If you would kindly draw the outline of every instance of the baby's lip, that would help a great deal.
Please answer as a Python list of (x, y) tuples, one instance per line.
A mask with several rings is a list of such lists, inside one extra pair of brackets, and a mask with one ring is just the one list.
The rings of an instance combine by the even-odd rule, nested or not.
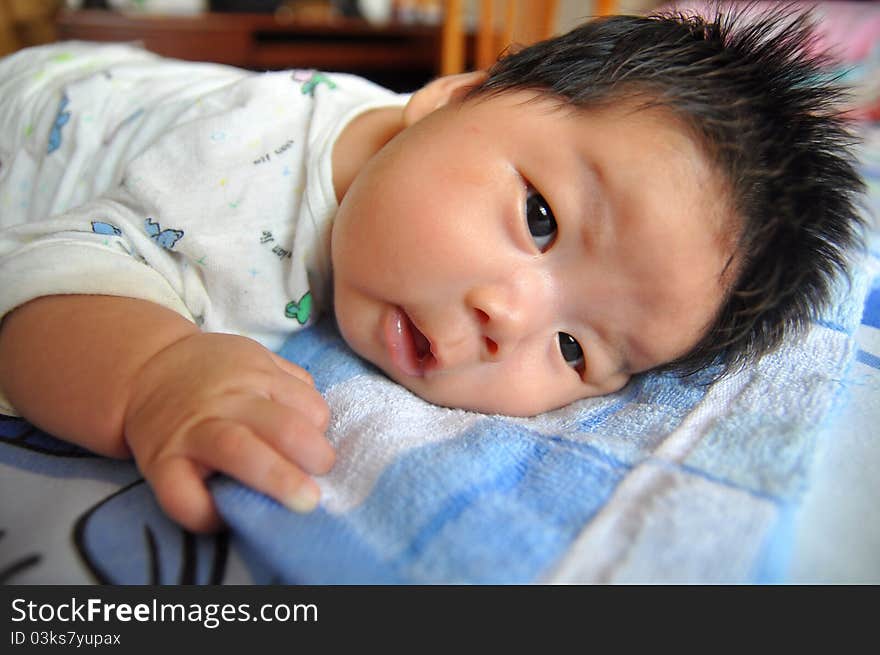
[(431, 340), (418, 328), (404, 309), (393, 305), (385, 315), (382, 326), (382, 333), (384, 344), (394, 366), (408, 376), (424, 377), (426, 371), (436, 367), (437, 362), (432, 352)]

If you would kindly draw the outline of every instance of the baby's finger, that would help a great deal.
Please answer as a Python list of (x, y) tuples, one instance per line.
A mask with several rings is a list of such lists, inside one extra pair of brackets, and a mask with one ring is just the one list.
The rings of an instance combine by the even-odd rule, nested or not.
[(254, 398), (243, 410), (248, 414), (240, 420), (249, 426), (256, 434), (281, 454), (311, 474), (325, 474), (331, 469), (335, 461), (335, 451), (325, 436), (322, 426), (317, 426), (296, 409), (262, 398)]
[(237, 422), (221, 419), (212, 419), (192, 428), (187, 443), (187, 449), (191, 456), (209, 468), (228, 474), (243, 483), (273, 498), (290, 509), (300, 513), (312, 511), (318, 504), (320, 491), (316, 483), (298, 467), (287, 460), (278, 452), (259, 438), (246, 426)]
[(326, 401), (323, 397), (314, 387), (305, 385), (300, 380), (290, 376), (279, 376), (274, 381), (270, 393), (271, 399), (282, 405), (298, 411), (315, 427), (323, 433), (329, 425), (330, 411)]
[(299, 379), (309, 385), (314, 387), (314, 381), (311, 375), (306, 370), (281, 356), (270, 351), (270, 354), (275, 364), (285, 372)]
[(184, 457), (174, 456), (161, 459), (154, 463), (148, 471), (143, 471), (154, 492), (159, 503), (167, 514), (190, 531), (199, 533), (216, 531), (223, 525), (211, 496), (204, 483), (204, 469)]

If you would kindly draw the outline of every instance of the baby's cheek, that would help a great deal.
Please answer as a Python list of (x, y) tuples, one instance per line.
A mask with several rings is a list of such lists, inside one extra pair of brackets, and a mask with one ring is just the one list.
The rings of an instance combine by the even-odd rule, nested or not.
[(596, 383), (585, 385), (586, 392), (583, 398), (597, 397), (606, 395), (617, 392), (626, 386), (631, 379), (631, 375), (624, 373), (615, 373)]

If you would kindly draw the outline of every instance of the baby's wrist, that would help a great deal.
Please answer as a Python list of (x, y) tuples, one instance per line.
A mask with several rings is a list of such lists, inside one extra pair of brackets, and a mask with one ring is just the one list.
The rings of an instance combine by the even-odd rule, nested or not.
[(144, 412), (150, 412), (148, 408), (156, 404), (151, 401), (165, 389), (171, 388), (184, 372), (179, 364), (187, 358), (180, 350), (187, 347), (193, 340), (203, 336), (202, 332), (196, 330), (180, 337), (164, 345), (154, 353), (145, 359), (130, 379), (124, 417), (124, 439), (127, 449), (136, 455), (135, 450), (130, 442), (132, 428), (145, 420)]

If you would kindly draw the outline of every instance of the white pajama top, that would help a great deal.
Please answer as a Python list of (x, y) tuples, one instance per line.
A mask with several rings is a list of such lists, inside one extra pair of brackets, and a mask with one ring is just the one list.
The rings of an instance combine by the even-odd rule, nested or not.
[[(105, 294), (145, 299), (172, 309), (209, 331), (246, 335), (276, 351), (290, 332), (311, 323), (330, 300), (330, 228), (337, 204), (332, 183), (331, 153), (339, 133), (354, 116), (374, 107), (403, 104), (407, 99), (355, 76), (298, 70), (260, 74), (220, 65), (167, 60), (130, 45), (69, 42), (23, 50), (0, 61), (0, 317), (31, 299), (52, 294)], [(11, 414), (15, 411), (0, 394), (0, 412)]]

